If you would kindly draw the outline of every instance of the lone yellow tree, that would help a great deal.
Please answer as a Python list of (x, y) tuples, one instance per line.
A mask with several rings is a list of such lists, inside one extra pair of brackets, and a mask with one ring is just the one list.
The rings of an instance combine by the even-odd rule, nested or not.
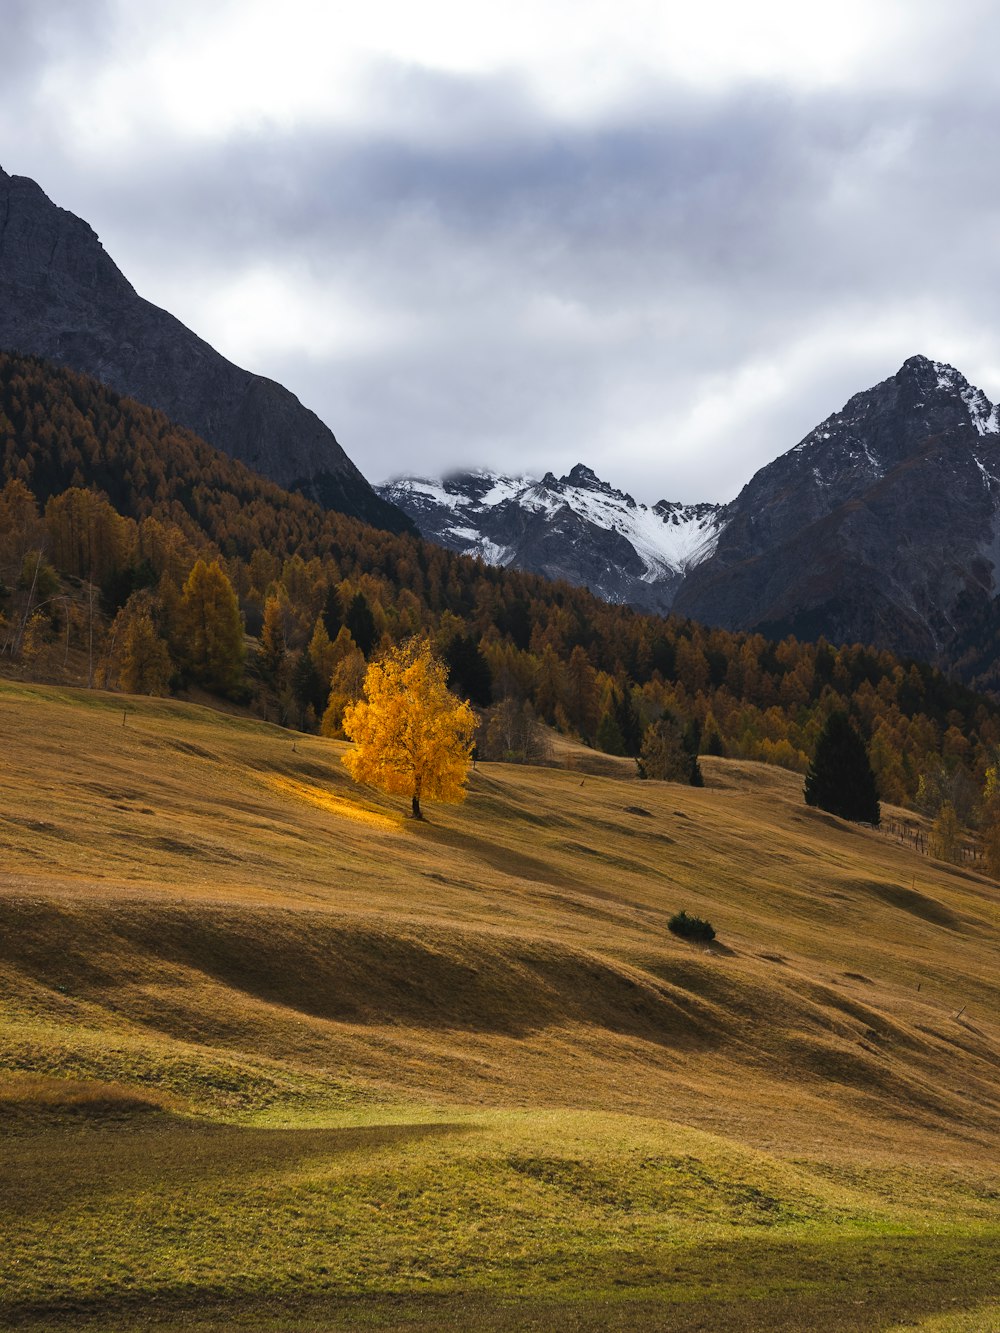
[(471, 707), (447, 690), (445, 664), (434, 655), (427, 640), (413, 639), (390, 650), (369, 665), (364, 682), (364, 698), (344, 709), (342, 732), (356, 744), (342, 759), (355, 780), (372, 784), (384, 791), (411, 797), (413, 818), (421, 820), (420, 798), (461, 802), (472, 752), (475, 718)]

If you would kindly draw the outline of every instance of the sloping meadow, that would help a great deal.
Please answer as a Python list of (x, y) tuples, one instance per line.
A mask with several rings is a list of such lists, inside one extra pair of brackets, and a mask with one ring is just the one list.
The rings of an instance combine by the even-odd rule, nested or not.
[[(404, 818), (404, 803), (350, 783), (339, 745), (181, 703), (0, 684), (4, 763), (0, 778), (0, 1126), (5, 1138), (1, 1310), (25, 1326), (165, 1327), (873, 1328), (954, 1308), (988, 1312), (995, 1292), (1000, 1051), (997, 888), (984, 878), (921, 858), (881, 836), (806, 810), (798, 777), (756, 765), (706, 759), (704, 790), (594, 773), (564, 745), (561, 768), (479, 765), (464, 806), (428, 808), (425, 827)], [(680, 908), (712, 921), (718, 938), (708, 949), (672, 937), (666, 922)]]

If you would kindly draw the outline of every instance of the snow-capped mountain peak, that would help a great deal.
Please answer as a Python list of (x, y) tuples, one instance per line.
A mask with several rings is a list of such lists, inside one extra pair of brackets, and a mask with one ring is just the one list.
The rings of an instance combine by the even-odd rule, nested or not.
[(461, 553), (478, 555), (489, 563), (512, 566), (585, 585), (605, 598), (663, 612), (669, 608), (675, 588), (687, 570), (708, 557), (714, 548), (720, 529), (720, 506), (711, 504), (686, 505), (664, 501), (650, 507), (606, 482), (580, 462), (562, 477), (546, 472), (541, 479), (511, 477), (479, 471), (451, 475), (439, 480), (400, 478), (379, 488), (379, 493), (411, 516), (425, 536)]

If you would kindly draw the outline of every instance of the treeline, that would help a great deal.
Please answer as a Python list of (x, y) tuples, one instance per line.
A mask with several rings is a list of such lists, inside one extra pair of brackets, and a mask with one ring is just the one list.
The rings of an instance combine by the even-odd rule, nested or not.
[(389, 535), (282, 490), (156, 413), (78, 375), (33, 358), (0, 354), (0, 649), (20, 669), (55, 680), (72, 668), (91, 684), (157, 693), (198, 685), (246, 703), (263, 716), (336, 735), (344, 706), (358, 695), (366, 660), (381, 647), (420, 631), (431, 635), (449, 664), (453, 686), (488, 715), (483, 740), (510, 758), (534, 754), (533, 722), (539, 719), (608, 752), (641, 756), (650, 775), (694, 776), (698, 752), (760, 759), (804, 772), (823, 721), (835, 706), (846, 709), (867, 739), (883, 800), (909, 804), (933, 790), (981, 790), (1000, 743), (999, 709), (928, 667), (857, 645), (838, 647), (730, 633), (603, 603), (584, 590), (455, 555), (411, 535)]

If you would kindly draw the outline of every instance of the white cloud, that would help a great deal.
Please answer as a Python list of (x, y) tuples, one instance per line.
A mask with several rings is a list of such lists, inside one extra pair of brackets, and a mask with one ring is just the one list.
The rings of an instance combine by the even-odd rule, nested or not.
[(532, 473), (584, 461), (644, 499), (723, 498), (845, 400), (919, 350), (956, 364), (993, 397), (1000, 391), (1000, 344), (987, 297), (1000, 281), (1000, 186), (991, 165), (999, 107), (991, 66), (1000, 19), (983, 0), (854, 0), (819, 8), (777, 0), (756, 3), (564, 0), (331, 6), (317, 0), (63, 4), (6, 0), (4, 35), (11, 74), (0, 87), (1, 165), (35, 177), (57, 202), (87, 217), (142, 294), (167, 307), (237, 362), (284, 381), (324, 418), (374, 480), (414, 465), (427, 472), (478, 463)]
[(299, 356), (321, 362), (328, 358), (385, 355), (413, 334), (413, 321), (405, 311), (381, 311), (328, 283), (317, 284), (309, 273), (296, 267), (256, 263), (230, 276), (210, 277), (184, 301), (186, 321), (197, 330), (209, 333), (212, 345), (237, 364), (251, 368), (263, 366), (273, 357)]
[[(507, 0), (503, 5), (471, 4), (466, 0), (369, 0), (365, 5), (331, 5), (318, 0), (231, 0), (206, 6), (199, 0), (153, 0), (138, 7), (129, 0), (115, 0), (102, 17), (104, 40), (101, 60), (48, 36), (52, 58), (41, 89), (80, 147), (94, 155), (139, 153), (171, 138), (216, 142), (247, 131), (366, 125), (375, 130), (427, 112), (427, 106), (407, 103), (405, 78), (394, 78), (395, 101), (386, 103), (386, 71), (414, 69), (464, 78), (507, 78), (520, 85), (531, 102), (569, 120), (587, 122), (654, 97), (666, 86), (721, 92), (751, 82), (807, 91), (856, 85), (885, 88), (929, 75), (925, 56), (940, 28), (953, 26), (955, 13), (923, 0), (843, 0), (836, 6), (804, 6), (796, 0), (702, 0), (697, 6), (672, 0)], [(461, 132), (460, 117), (438, 127)]]

